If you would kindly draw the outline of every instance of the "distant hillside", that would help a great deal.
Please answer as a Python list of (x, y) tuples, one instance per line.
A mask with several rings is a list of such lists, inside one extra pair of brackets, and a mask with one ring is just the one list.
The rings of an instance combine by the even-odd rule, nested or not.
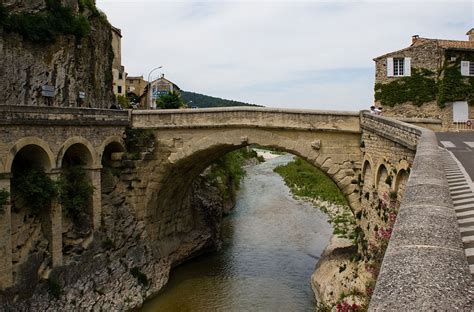
[(185, 103), (192, 101), (188, 106), (195, 106), (199, 108), (220, 107), (243, 106), (250, 106), (263, 107), (260, 105), (250, 104), (241, 102), (214, 97), (196, 93), (193, 92), (181, 91), (181, 96)]

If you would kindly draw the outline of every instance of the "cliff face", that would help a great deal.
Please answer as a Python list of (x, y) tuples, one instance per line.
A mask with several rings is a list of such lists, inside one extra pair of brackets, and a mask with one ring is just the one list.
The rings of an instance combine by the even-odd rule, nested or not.
[[(46, 105), (72, 107), (87, 107), (104, 108), (109, 106), (113, 99), (112, 86), (112, 69), (113, 54), (111, 45), (112, 39), (111, 28), (105, 17), (97, 11), (93, 11), (87, 7), (79, 7), (79, 0), (61, 0), (62, 4), (70, 8), (75, 16), (85, 16), (91, 29), (89, 34), (79, 40), (72, 35), (58, 35), (53, 41), (37, 42), (25, 39), (20, 33), (6, 30), (0, 26), (0, 74), (3, 78), (0, 82), (0, 104), (21, 105)], [(44, 14), (47, 10), (45, 0), (24, 1), (20, 0), (6, 0), (3, 5), (10, 14)], [(47, 98), (40, 94), (44, 85), (55, 87), (55, 97)], [(85, 99), (79, 96), (80, 91), (85, 93)]]

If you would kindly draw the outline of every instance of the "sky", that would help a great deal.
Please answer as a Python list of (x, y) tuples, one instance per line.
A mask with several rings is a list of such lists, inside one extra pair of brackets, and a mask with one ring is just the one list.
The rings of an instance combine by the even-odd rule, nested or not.
[(98, 8), (105, 12), (113, 26), (122, 29), (122, 63), (130, 77), (143, 75), (146, 81), (150, 71), (159, 66), (164, 66), (152, 74), (152, 80), (162, 74), (183, 90), (271, 107), (354, 111), (367, 108), (373, 103), (374, 67), (373, 58), (386, 53), (407, 47), (411, 44), (411, 35), (429, 38), (467, 40), (466, 32), (474, 26), (474, 1), (438, 0), (413, 0), (409, 1), (379, 0), (352, 1), (346, 0), (318, 1), (277, 1), (273, 0), (259, 1), (221, 1), (107, 0), (96, 0)]

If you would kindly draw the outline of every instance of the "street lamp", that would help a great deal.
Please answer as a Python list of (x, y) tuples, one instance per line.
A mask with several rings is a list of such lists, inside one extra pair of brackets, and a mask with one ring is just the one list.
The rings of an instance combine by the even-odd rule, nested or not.
[(155, 105), (153, 105), (152, 97), (151, 86), (150, 77), (151, 75), (154, 71), (159, 69), (163, 67), (162, 65), (151, 70), (148, 76), (148, 100), (150, 109), (155, 108)]

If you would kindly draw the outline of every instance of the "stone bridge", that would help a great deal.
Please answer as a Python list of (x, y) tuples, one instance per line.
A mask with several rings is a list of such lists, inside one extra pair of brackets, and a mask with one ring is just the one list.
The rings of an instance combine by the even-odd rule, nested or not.
[[(217, 159), (230, 151), (252, 144), (275, 148), (300, 156), (327, 174), (343, 192), (355, 216), (359, 216), (359, 224), (369, 238), (374, 232), (374, 224), (385, 224), (378, 208), (385, 201), (401, 201), (400, 210), (387, 251), (371, 304), (370, 310), (440, 310), (462, 309), (470, 304), (471, 279), (441, 163), (436, 140), (432, 131), (362, 112), (349, 112), (248, 108), (202, 109), (190, 110), (122, 111), (5, 106), (0, 109), (3, 130), (0, 136), (0, 188), (10, 189), (10, 178), (16, 162), (20, 164), (25, 161), (38, 165), (54, 178), (71, 159), (79, 159), (82, 166), (88, 170), (94, 187), (92, 219), (93, 231), (101, 226), (100, 170), (104, 164), (116, 161), (125, 149), (122, 137), (126, 126), (154, 135), (154, 144), (143, 151), (137, 160), (127, 160), (129, 170), (122, 174), (122, 179), (129, 183), (127, 198), (139, 220), (143, 220), (157, 257), (170, 255), (183, 243), (193, 227), (193, 216), (189, 214), (191, 202), (191, 182), (206, 168)], [(13, 219), (16, 214), (7, 203), (0, 218), (1, 241), (0, 246), (0, 284), (3, 289), (15, 283), (15, 271), (25, 256), (17, 251), (23, 240), (22, 230)], [(53, 267), (65, 264), (62, 231), (64, 220), (61, 214), (61, 205), (54, 201), (51, 205), (43, 231), (48, 240)]]

